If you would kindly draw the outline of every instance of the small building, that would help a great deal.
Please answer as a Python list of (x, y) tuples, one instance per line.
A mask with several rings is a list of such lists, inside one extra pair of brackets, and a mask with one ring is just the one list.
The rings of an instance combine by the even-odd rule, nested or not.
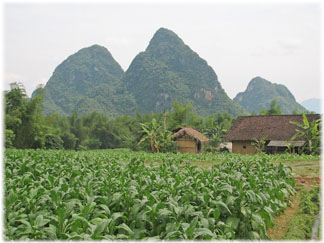
[(172, 132), (174, 133), (170, 140), (175, 140), (178, 147), (178, 148), (181, 153), (198, 153), (202, 152), (202, 146), (208, 144), (209, 140), (201, 133), (197, 130), (191, 127), (180, 127), (178, 128), (173, 130)]
[[(290, 124), (290, 120), (298, 123), (303, 124), (303, 119), (302, 115), (272, 115), (268, 116), (239, 116), (234, 122), (231, 128), (227, 133), (224, 139), (232, 142), (232, 153), (250, 154), (256, 152), (255, 148), (252, 144), (255, 138), (259, 140), (266, 137), (265, 146), (265, 153), (282, 153), (286, 151), (288, 147), (287, 144), (294, 147), (295, 152), (302, 148), (306, 141), (299, 137), (297, 141), (291, 141), (291, 139), (296, 133), (296, 129), (300, 129), (296, 125)], [(316, 114), (305, 115), (310, 123), (316, 119), (320, 119), (320, 115)]]

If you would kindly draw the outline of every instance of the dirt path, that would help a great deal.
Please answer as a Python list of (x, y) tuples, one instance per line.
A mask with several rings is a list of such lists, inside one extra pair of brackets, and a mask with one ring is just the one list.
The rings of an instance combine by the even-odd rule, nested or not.
[[(289, 225), (290, 222), (299, 208), (300, 198), (300, 191), (297, 191), (295, 195), (293, 196), (292, 201), (292, 205), (286, 208), (284, 212), (278, 217), (275, 218), (274, 222), (274, 226), (273, 228), (269, 228), (267, 232), (270, 239), (271, 240), (280, 240), (284, 237), (287, 232)], [(316, 184), (320, 184), (320, 177), (316, 176), (301, 175), (295, 177), (296, 181), (296, 185), (300, 185), (304, 187), (311, 187), (314, 185), (314, 181)]]
[(282, 239), (285, 235), (288, 229), (289, 223), (298, 209), (298, 207), (300, 200), (300, 194), (301, 193), (297, 192), (294, 197), (292, 201), (292, 205), (286, 208), (284, 212), (279, 217), (275, 218), (274, 223), (274, 227), (268, 229), (268, 234), (270, 239), (273, 240), (278, 240)]

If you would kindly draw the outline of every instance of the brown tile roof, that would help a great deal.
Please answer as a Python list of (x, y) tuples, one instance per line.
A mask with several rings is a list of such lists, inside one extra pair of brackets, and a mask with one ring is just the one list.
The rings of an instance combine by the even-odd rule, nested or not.
[[(258, 139), (268, 136), (267, 140), (272, 140), (285, 141), (289, 140), (292, 136), (296, 134), (296, 130), (298, 127), (289, 123), (289, 121), (294, 121), (299, 123), (303, 123), (303, 119), (302, 115), (274, 115), (270, 116), (241, 116), (236, 119), (233, 124), (231, 128), (225, 136), (225, 140), (230, 141), (239, 141)], [(309, 114), (311, 115), (306, 115), (309, 122), (320, 118), (320, 115), (316, 114)], [(300, 138), (297, 140), (301, 140)]]
[(201, 133), (195, 129), (191, 127), (179, 127), (181, 128), (174, 129), (173, 132), (175, 132), (173, 136), (171, 138), (172, 140), (176, 140), (178, 138), (186, 135), (190, 137), (195, 140), (199, 141), (202, 143), (208, 143), (209, 139), (207, 138)]

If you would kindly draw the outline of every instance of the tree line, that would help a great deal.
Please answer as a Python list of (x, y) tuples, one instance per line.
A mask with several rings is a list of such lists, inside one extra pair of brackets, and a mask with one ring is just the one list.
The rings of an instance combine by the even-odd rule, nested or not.
[[(210, 140), (209, 145), (205, 147), (205, 151), (213, 151), (218, 149), (218, 145), (223, 142), (223, 137), (230, 128), (235, 118), (227, 112), (212, 114), (207, 117), (202, 117), (196, 114), (192, 110), (192, 106), (187, 104), (181, 104), (177, 101), (172, 101), (172, 108), (168, 111), (147, 114), (143, 115), (137, 112), (135, 117), (124, 115), (112, 119), (106, 114), (102, 114), (95, 111), (89, 114), (80, 116), (75, 110), (70, 116), (66, 116), (55, 113), (48, 115), (43, 115), (43, 89), (38, 91), (32, 98), (27, 98), (23, 89), (15, 88), (5, 92), (5, 148), (32, 149), (57, 149), (78, 150), (128, 148), (134, 150), (145, 150), (156, 152), (176, 151), (175, 143), (171, 141), (172, 131), (181, 126), (190, 126), (200, 131)], [(282, 111), (276, 100), (272, 100), (268, 110), (260, 110), (258, 115), (281, 115)]]
[(138, 111), (134, 117), (126, 115), (120, 116), (112, 119), (106, 114), (102, 114), (95, 112), (81, 116), (75, 111), (69, 116), (60, 115), (56, 113), (48, 115), (43, 115), (43, 92), (39, 92), (31, 98), (27, 98), (20, 88), (16, 88), (5, 92), (5, 148), (31, 149), (58, 149), (77, 150), (100, 149), (128, 148), (133, 150), (166, 151), (175, 151), (175, 144), (170, 139), (173, 130), (181, 126), (190, 126), (200, 131), (211, 139), (211, 144), (215, 146), (220, 143), (225, 132), (230, 128), (234, 118), (228, 113), (213, 114), (208, 117), (204, 118), (195, 114), (192, 110), (192, 106), (180, 104), (178, 101), (173, 101), (171, 110), (158, 113), (154, 113), (142, 115)]

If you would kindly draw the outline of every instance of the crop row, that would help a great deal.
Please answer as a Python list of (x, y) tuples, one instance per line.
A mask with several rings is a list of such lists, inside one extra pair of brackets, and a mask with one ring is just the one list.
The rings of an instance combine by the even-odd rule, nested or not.
[(272, 226), (274, 216), (284, 209), (287, 205), (295, 183), (290, 169), (281, 164), (277, 165), (269, 163), (264, 159), (253, 160), (249, 159), (237, 160), (230, 159), (208, 169), (202, 170), (183, 161), (183, 159), (171, 156), (146, 166), (147, 156), (127, 152), (127, 161), (123, 160), (121, 155), (116, 160), (116, 155), (108, 151), (84, 152), (59, 151), (5, 150), (5, 238), (11, 240), (45, 239), (50, 240), (84, 240), (159, 239), (267, 239), (266, 228)]

